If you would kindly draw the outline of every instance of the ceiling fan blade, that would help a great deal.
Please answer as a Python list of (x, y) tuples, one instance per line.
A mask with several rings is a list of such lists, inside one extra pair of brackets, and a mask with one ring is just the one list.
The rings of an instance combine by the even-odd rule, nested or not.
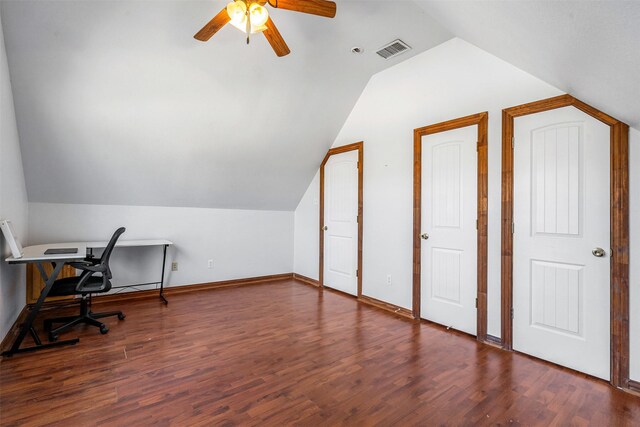
[(225, 8), (224, 8), (196, 34), (194, 36), (195, 39), (202, 41), (207, 41), (218, 31), (226, 24), (230, 21), (230, 18)]
[(269, 17), (265, 25), (266, 25), (267, 29), (263, 31), (263, 33), (276, 54), (280, 57), (288, 55), (290, 52), (289, 48), (271, 19)]
[(336, 16), (336, 2), (325, 0), (269, 0), (269, 3), (272, 7), (300, 12), (310, 14), (332, 18)]

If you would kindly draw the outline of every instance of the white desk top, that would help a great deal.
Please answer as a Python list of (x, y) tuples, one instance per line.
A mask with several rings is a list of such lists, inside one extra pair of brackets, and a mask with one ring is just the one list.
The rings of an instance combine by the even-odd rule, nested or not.
[[(95, 249), (105, 248), (108, 243), (107, 241), (97, 241), (93, 242), (75, 242), (53, 243), (23, 247), (23, 256), (20, 258), (9, 257), (4, 261), (12, 263), (22, 263), (42, 261), (69, 260), (85, 259), (88, 248)], [(161, 239), (150, 239), (146, 240), (118, 240), (115, 247), (133, 247), (173, 245), (172, 241)], [(78, 248), (77, 254), (65, 254), (45, 255), (44, 252), (51, 248)]]
[[(156, 246), (173, 245), (172, 241), (161, 239), (146, 239), (142, 240), (118, 240), (116, 243), (116, 247), (131, 247), (152, 246)], [(108, 245), (108, 241), (95, 241), (93, 242), (82, 242), (87, 248), (96, 249), (104, 248)]]
[[(23, 263), (43, 261), (47, 262), (59, 260), (81, 260), (85, 258), (87, 249), (86, 245), (83, 243), (56, 243), (52, 244), (48, 244), (23, 247), (23, 256), (20, 258), (8, 257), (5, 261), (12, 263)], [(74, 254), (59, 254), (45, 255), (44, 252), (51, 248), (76, 248), (79, 250)]]

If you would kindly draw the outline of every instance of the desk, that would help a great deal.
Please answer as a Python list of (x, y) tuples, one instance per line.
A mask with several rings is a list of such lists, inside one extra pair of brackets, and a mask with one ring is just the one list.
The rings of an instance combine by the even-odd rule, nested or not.
[[(38, 350), (63, 345), (72, 345), (78, 342), (79, 338), (43, 344), (33, 326), (34, 321), (60, 272), (66, 263), (83, 260), (88, 254), (92, 254), (94, 249), (100, 249), (105, 248), (108, 242), (72, 242), (47, 244), (30, 246), (23, 248), (23, 256), (19, 258), (10, 257), (5, 260), (11, 264), (24, 264), (35, 263), (45, 284), (35, 305), (31, 307), (25, 321), (21, 326), (17, 337), (9, 350), (2, 353), (3, 356), (10, 356), (16, 353)], [(163, 246), (162, 274), (159, 281), (153, 282), (118, 286), (117, 288), (123, 288), (137, 286), (145, 284), (160, 284), (160, 297), (164, 303), (168, 303), (163, 293), (166, 257), (167, 248), (174, 243), (167, 240), (120, 240), (116, 243), (116, 247)], [(59, 254), (45, 255), (44, 251), (51, 248), (76, 248), (79, 250), (74, 254)], [(36, 345), (24, 348), (19, 348), (27, 334), (30, 333)], [(43, 265), (51, 262), (54, 268), (52, 273), (48, 276)]]
[[(77, 338), (44, 344), (43, 345), (33, 325), (35, 319), (60, 272), (65, 263), (84, 260), (86, 253), (86, 246), (82, 244), (72, 243), (71, 244), (49, 245), (41, 245), (25, 247), (21, 258), (16, 258), (10, 257), (5, 260), (12, 264), (23, 264), (34, 263), (36, 264), (45, 284), (37, 301), (34, 306), (30, 309), (25, 321), (20, 327), (19, 332), (10, 349), (2, 353), (3, 356), (10, 356), (16, 353), (31, 351), (65, 345), (74, 345), (80, 340)], [(79, 248), (75, 254), (63, 254), (45, 255), (44, 252), (51, 247), (62, 248)], [(27, 334), (30, 333), (35, 343), (33, 347), (19, 348)], [(46, 263), (51, 263), (54, 268), (52, 273), (48, 276), (42, 265)]]
[[(143, 240), (117, 240), (115, 247), (139, 247), (162, 246), (163, 248), (162, 270), (160, 280), (151, 282), (131, 284), (125, 285), (113, 286), (112, 289), (133, 288), (136, 286), (159, 284), (160, 288), (159, 296), (166, 305), (168, 302), (164, 296), (163, 292), (166, 260), (166, 253), (168, 246), (174, 245), (171, 241), (162, 239), (147, 239)], [(89, 255), (93, 255), (93, 249), (104, 249), (108, 243), (107, 241), (97, 241), (95, 242), (79, 242), (78, 245), (86, 245)]]

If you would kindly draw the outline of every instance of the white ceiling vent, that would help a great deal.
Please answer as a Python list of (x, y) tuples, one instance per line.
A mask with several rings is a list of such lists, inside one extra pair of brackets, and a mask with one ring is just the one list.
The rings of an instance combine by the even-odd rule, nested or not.
[(401, 40), (397, 39), (383, 47), (379, 50), (376, 53), (385, 59), (390, 59), (388, 58), (394, 57), (406, 51), (411, 49), (411, 47)]

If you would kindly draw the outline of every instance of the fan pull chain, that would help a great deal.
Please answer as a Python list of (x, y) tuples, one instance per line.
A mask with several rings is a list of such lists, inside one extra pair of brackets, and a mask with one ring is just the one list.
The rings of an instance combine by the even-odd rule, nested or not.
[(246, 42), (248, 46), (250, 42), (251, 26), (251, 16), (249, 8), (247, 7), (246, 16), (247, 16), (246, 25), (247, 40)]

